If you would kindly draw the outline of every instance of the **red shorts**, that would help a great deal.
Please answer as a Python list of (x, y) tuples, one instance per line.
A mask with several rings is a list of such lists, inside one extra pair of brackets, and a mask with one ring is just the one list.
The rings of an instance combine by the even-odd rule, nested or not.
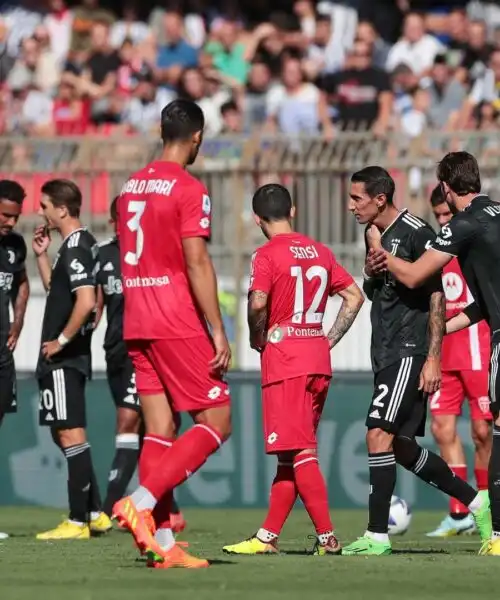
[(269, 384), (262, 387), (263, 414), (263, 424), (266, 453), (271, 454), (294, 450), (313, 449), (317, 447), (316, 433), (327, 396), (331, 377), (324, 375), (305, 375)]
[(441, 389), (430, 397), (430, 409), (432, 415), (462, 415), (462, 403), (467, 396), (469, 403), (470, 416), (472, 420), (491, 420), (492, 416), (489, 409), (489, 398), (488, 391), (489, 379), (487, 370), (475, 371), (470, 370), (468, 371), (442, 371)]
[(152, 395), (166, 393), (175, 412), (194, 411), (226, 405), (230, 402), (230, 395), (227, 383), (218, 375), (211, 371), (209, 363), (214, 358), (214, 349), (209, 337), (200, 337), (184, 339), (132, 340), (127, 341), (128, 353), (133, 363), (136, 375), (136, 384), (139, 395)]

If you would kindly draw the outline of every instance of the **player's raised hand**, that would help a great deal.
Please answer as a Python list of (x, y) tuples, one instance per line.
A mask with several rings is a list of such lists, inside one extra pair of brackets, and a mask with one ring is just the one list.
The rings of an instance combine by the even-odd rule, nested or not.
[(366, 274), (370, 277), (382, 273), (387, 270), (387, 256), (385, 251), (381, 249), (377, 250), (374, 249), (370, 249), (367, 255), (365, 265), (365, 270)]
[(212, 332), (215, 349), (215, 356), (210, 362), (210, 367), (215, 371), (219, 371), (223, 373), (227, 371), (231, 362), (231, 350), (225, 332), (222, 330)]
[(420, 374), (419, 389), (429, 394), (433, 394), (439, 390), (441, 382), (441, 367), (439, 358), (435, 357), (428, 357), (424, 365)]
[(381, 238), (381, 233), (378, 227), (372, 224), (366, 232), (366, 237), (368, 244), (371, 249), (382, 249)]
[(36, 256), (40, 256), (45, 252), (46, 252), (50, 244), (51, 240), (49, 231), (46, 225), (41, 225), (35, 228), (32, 243), (32, 247), (34, 252)]

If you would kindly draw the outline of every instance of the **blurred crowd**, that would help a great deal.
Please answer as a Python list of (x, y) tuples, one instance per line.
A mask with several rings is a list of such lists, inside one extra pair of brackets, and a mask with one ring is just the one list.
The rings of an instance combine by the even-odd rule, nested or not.
[(320, 135), (332, 140), (339, 130), (371, 129), (378, 136), (394, 130), (416, 138), (425, 130), (497, 129), (500, 109), (500, 9), (495, 2), (435, 2), (447, 7), (414, 12), (414, 5), (406, 0), (386, 1), (380, 10), (399, 11), (401, 18), (396, 37), (380, 24), (390, 17), (359, 9), (360, 3), (294, 0), (287, 11), (270, 11), (266, 19), (256, 23), (239, 8), (241, 3), (197, 0), (181, 2), (161, 2), (151, 11), (147, 22), (138, 19), (137, 5), (125, 0), (118, 15), (99, 4), (99, 0), (84, 0), (69, 9), (64, 0), (48, 0), (44, 11), (32, 10), (27, 3), (0, 7), (0, 134), (20, 136), (111, 135), (157, 134), (160, 109), (177, 95), (197, 102), (205, 113), (208, 137), (223, 134), (250, 134), (259, 131), (289, 135)]

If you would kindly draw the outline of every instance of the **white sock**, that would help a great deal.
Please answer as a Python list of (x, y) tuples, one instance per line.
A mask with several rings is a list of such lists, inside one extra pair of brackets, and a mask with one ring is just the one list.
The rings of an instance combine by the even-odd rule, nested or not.
[(492, 539), (495, 540), (500, 539), (500, 532), (496, 531), (493, 531), (492, 535)]
[(482, 499), (480, 494), (478, 493), (472, 501), (468, 506), (468, 509), (472, 512), (474, 512), (480, 508), (482, 504)]
[(388, 543), (389, 541), (389, 537), (387, 533), (383, 534), (384, 533), (376, 533), (368, 531), (366, 531), (364, 535), (371, 538), (376, 541), (383, 543)]
[(68, 519), (68, 522), (75, 525), (79, 526), (83, 526), (84, 524), (85, 523), (74, 520)]
[(132, 492), (131, 498), (135, 505), (138, 511), (149, 510), (153, 510), (158, 502), (151, 493), (144, 486), (139, 486), (136, 491)]
[(162, 548), (167, 551), (174, 547), (175, 543), (175, 539), (172, 530), (169, 528), (161, 528), (156, 531), (155, 535), (155, 539)]
[(278, 537), (277, 535), (265, 529), (261, 528), (257, 532), (256, 536), (258, 539), (264, 543), (270, 543), (277, 539)]
[(333, 531), (331, 531), (326, 533), (320, 534), (317, 535), (319, 542), (322, 546), (326, 545), (331, 537), (333, 536)]
[(101, 512), (92, 511), (90, 514), (90, 518), (91, 520), (95, 520), (98, 519), (101, 513)]

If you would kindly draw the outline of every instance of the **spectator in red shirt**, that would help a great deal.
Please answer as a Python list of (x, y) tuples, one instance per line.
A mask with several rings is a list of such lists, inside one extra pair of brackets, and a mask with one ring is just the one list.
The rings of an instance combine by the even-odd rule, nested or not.
[(55, 134), (58, 136), (69, 135), (82, 135), (86, 133), (89, 123), (90, 117), (89, 102), (80, 98), (77, 90), (72, 81), (63, 76), (58, 89), (53, 105), (53, 121)]

